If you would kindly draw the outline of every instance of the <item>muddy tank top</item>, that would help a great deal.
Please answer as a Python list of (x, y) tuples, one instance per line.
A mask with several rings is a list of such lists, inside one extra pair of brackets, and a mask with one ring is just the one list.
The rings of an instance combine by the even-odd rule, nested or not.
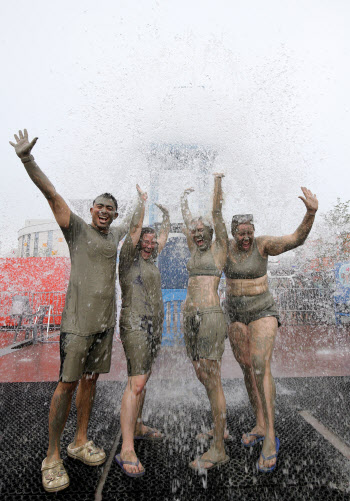
[(187, 269), (190, 277), (199, 276), (215, 276), (220, 278), (222, 273), (216, 266), (211, 250), (211, 247), (205, 251), (201, 251), (197, 248), (192, 254), (187, 264)]
[(262, 257), (259, 251), (256, 243), (256, 239), (254, 239), (252, 252), (251, 255), (241, 262), (239, 262), (237, 257), (239, 253), (234, 253), (230, 248), (229, 252), (224, 269), (224, 272), (227, 278), (232, 279), (252, 279), (259, 278), (267, 274), (267, 269), (268, 259)]
[(160, 273), (152, 258), (145, 260), (142, 258), (138, 249), (133, 247), (132, 240), (128, 234), (121, 249), (119, 265), (119, 274), (122, 296), (122, 307), (124, 318), (127, 314), (154, 316), (163, 316), (163, 305)]

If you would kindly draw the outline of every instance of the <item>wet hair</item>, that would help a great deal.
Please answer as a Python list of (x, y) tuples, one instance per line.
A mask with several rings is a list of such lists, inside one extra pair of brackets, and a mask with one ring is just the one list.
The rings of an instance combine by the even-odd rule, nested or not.
[[(198, 223), (198, 222), (202, 222), (203, 226), (204, 226), (209, 229), (209, 230), (211, 238), (212, 240), (214, 232), (213, 226), (209, 219), (205, 218), (207, 217), (199, 216), (198, 218), (194, 218), (191, 220), (190, 227), (190, 231), (194, 229), (195, 225), (199, 224)], [(191, 227), (192, 225), (192, 229)]]
[(93, 201), (93, 205), (94, 205), (97, 198), (101, 197), (106, 198), (112, 200), (115, 206), (117, 212), (118, 208), (118, 203), (115, 197), (110, 193), (104, 193), (102, 194), (97, 196)]
[(156, 232), (154, 228), (148, 227), (143, 227), (141, 231), (140, 238), (136, 246), (136, 249), (140, 251), (141, 249), (141, 243), (144, 234), (152, 234), (156, 235)]
[(238, 214), (240, 215), (235, 215), (232, 217), (231, 228), (231, 232), (233, 236), (236, 232), (239, 225), (244, 224), (250, 224), (253, 228), (254, 232), (255, 230), (253, 215), (251, 214)]
[(141, 231), (140, 238), (141, 241), (142, 239), (144, 234), (156, 234), (156, 232), (154, 228), (148, 227), (143, 227)]

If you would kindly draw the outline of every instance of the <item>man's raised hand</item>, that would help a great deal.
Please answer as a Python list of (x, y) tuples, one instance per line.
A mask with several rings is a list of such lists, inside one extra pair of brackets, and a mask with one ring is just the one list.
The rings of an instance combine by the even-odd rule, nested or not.
[(14, 136), (16, 140), (16, 144), (10, 141), (9, 142), (15, 149), (15, 151), (17, 155), (20, 159), (24, 159), (30, 155), (32, 149), (36, 143), (38, 139), (36, 136), (30, 143), (28, 137), (28, 133), (26, 129), (24, 129), (23, 132), (19, 129), (18, 136), (16, 133)]

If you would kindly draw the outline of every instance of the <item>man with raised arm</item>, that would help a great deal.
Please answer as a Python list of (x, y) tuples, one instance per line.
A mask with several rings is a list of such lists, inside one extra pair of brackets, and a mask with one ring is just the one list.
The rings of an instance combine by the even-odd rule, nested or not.
[(62, 316), (60, 340), (60, 368), (59, 381), (51, 402), (49, 418), (49, 444), (46, 458), (42, 462), (42, 481), (44, 489), (48, 492), (56, 492), (69, 486), (69, 478), (60, 455), (60, 441), (70, 410), (73, 393), (79, 382), (76, 398), (77, 416), (77, 426), (74, 440), (66, 449), (69, 456), (91, 466), (103, 464), (106, 458), (105, 452), (87, 438), (87, 430), (95, 393), (96, 383), (100, 373), (107, 373), (110, 369), (113, 335), (116, 317), (115, 310), (116, 299), (115, 294), (117, 248), (120, 240), (137, 225), (146, 196), (137, 185), (140, 200), (131, 220), (123, 220), (122, 224), (114, 228), (109, 227), (118, 216), (116, 199), (108, 193), (98, 196), (94, 201), (90, 210), (92, 220), (89, 225), (72, 212), (64, 200), (47, 177), (37, 165), (31, 152), (38, 138), (29, 142), (27, 129), (15, 136), (16, 143), (10, 142), (24, 166), (29, 176), (46, 198), (68, 244), (71, 261), (71, 271), (64, 310)]

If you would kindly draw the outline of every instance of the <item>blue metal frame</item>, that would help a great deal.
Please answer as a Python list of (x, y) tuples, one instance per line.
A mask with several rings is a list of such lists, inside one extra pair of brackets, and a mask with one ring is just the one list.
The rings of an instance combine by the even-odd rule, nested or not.
[[(162, 292), (164, 307), (163, 337), (162, 344), (164, 346), (172, 346), (175, 344), (183, 344), (183, 338), (181, 330), (181, 324), (180, 320), (181, 306), (186, 297), (187, 289), (163, 289)], [(167, 318), (168, 314), (170, 307), (170, 320), (169, 331), (168, 328)], [(175, 324), (175, 316), (177, 320)]]

